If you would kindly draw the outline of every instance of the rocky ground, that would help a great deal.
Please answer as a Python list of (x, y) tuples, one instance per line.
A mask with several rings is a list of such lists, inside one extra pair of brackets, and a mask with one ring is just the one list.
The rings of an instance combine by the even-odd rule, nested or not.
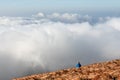
[(66, 69), (54, 72), (46, 73), (42, 74), (38, 74), (25, 77), (13, 79), (14, 80), (120, 80), (120, 59), (115, 60), (101, 63), (97, 63), (89, 65), (83, 66), (80, 68), (74, 68)]

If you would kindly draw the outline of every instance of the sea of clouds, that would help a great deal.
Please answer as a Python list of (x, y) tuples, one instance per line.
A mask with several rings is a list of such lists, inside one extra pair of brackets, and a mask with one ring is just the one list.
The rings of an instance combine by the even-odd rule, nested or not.
[(7, 16), (0, 17), (0, 80), (10, 80), (11, 78), (24, 76), (27, 75), (36, 73), (47, 72), (70, 67), (74, 67), (77, 62), (80, 61), (82, 65), (84, 65), (107, 60), (118, 59), (120, 55), (120, 18), (118, 17), (99, 17), (95, 20), (92, 16), (68, 13), (55, 13), (49, 14), (39, 13), (36, 15), (34, 15), (30, 17), (5, 17)]

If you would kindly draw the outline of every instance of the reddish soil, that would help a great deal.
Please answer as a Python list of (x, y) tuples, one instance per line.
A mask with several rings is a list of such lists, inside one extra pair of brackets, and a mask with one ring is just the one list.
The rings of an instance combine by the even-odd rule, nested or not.
[(118, 59), (116, 60), (109, 61), (107, 62), (97, 63), (89, 65), (83, 66), (80, 68), (73, 68), (61, 70), (54, 72), (46, 73), (42, 74), (38, 74), (24, 77), (20, 78), (12, 79), (15, 80), (120, 80), (120, 59)]

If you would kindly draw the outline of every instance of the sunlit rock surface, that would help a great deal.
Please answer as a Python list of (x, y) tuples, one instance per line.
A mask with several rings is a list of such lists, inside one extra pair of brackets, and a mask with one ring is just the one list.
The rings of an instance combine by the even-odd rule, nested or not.
[(73, 68), (61, 70), (54, 72), (47, 73), (41, 74), (37, 74), (33, 75), (20, 78), (16, 78), (12, 80), (120, 80), (120, 59), (116, 59), (116, 60), (109, 61), (101, 63), (96, 63), (89, 65), (83, 66), (80, 68)]

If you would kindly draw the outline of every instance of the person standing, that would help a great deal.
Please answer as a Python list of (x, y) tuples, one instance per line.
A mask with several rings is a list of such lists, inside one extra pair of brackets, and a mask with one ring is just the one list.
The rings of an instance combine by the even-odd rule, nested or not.
[(76, 65), (76, 68), (80, 68), (81, 66), (80, 62), (79, 61)]

